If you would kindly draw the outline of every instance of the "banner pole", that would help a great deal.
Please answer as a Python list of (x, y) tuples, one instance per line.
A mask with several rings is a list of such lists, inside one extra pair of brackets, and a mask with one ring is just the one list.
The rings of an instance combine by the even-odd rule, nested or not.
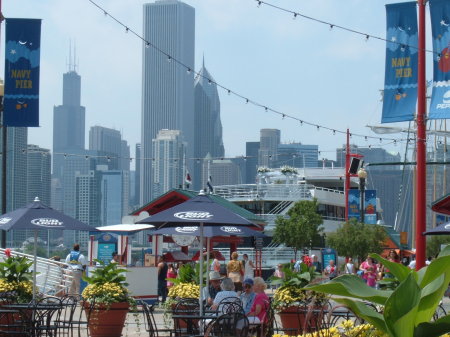
[(348, 206), (349, 199), (350, 181), (350, 171), (349, 173), (350, 165), (350, 135), (348, 127), (347, 129), (346, 147), (345, 162), (345, 213), (345, 220), (348, 221), (348, 215), (349, 211)]
[(417, 184), (416, 195), (416, 271), (425, 266), (426, 242), (425, 237), (423, 233), (426, 229), (426, 118), (425, 114), (426, 110), (426, 88), (425, 84), (426, 79), (425, 60), (426, 62), (425, 49), (425, 14), (426, 0), (418, 0), (419, 19), (418, 32), (418, 93), (417, 116), (417, 166), (416, 164), (417, 171), (416, 180)]

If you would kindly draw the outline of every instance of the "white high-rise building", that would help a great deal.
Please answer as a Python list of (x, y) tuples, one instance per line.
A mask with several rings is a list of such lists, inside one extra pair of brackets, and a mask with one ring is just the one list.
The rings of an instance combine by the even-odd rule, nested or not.
[(173, 188), (178, 188), (183, 185), (185, 153), (185, 144), (182, 139), (181, 132), (178, 130), (159, 130), (157, 137), (153, 141), (153, 153), (154, 157), (153, 164), (153, 195), (156, 197), (168, 191)]
[[(140, 203), (144, 204), (148, 202), (154, 197), (153, 193), (154, 189), (152, 177), (152, 158), (154, 158), (152, 140), (156, 138), (159, 131), (163, 129), (180, 130), (187, 145), (186, 151), (188, 158), (193, 158), (194, 144), (194, 78), (193, 71), (195, 67), (194, 57), (195, 45), (195, 12), (194, 8), (180, 1), (174, 0), (162, 0), (144, 5), (143, 38), (164, 52), (164, 54), (150, 46), (143, 45), (143, 69), (141, 141), (141, 159), (141, 177)], [(173, 60), (175, 59), (189, 67), (190, 71)]]

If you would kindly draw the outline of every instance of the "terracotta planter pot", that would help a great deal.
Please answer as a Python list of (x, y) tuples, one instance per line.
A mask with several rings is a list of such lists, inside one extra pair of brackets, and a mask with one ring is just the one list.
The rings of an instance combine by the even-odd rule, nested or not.
[[(321, 326), (323, 319), (324, 313), (323, 311), (327, 308), (317, 307), (313, 307), (312, 310), (317, 310), (317, 313), (312, 313), (308, 319), (308, 322), (306, 322), (307, 316), (307, 310), (303, 307), (299, 307), (293, 306), (284, 309), (277, 314), (279, 314), (282, 326), (286, 334), (291, 335), (298, 335), (315, 331), (321, 328)], [(305, 328), (303, 332), (303, 327)]]
[(84, 302), (84, 307), (88, 316), (88, 326), (91, 337), (121, 337), (127, 314), (129, 311), (129, 302), (114, 303), (108, 307), (104, 305), (96, 305), (95, 308), (90, 309), (90, 303)]

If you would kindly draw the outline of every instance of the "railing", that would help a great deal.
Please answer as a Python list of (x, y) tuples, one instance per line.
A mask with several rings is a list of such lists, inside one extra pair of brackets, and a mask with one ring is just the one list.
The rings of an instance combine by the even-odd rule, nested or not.
[[(37, 268), (36, 285), (39, 291), (40, 292), (46, 295), (54, 295), (59, 292), (63, 293), (67, 293), (72, 281), (72, 277), (71, 268), (65, 263), (37, 257)], [(34, 261), (34, 256), (13, 251), (12, 252), (13, 256), (26, 256), (30, 261)], [(0, 260), (6, 259), (5, 250), (0, 248)], [(34, 264), (32, 268), (34, 269)]]
[(312, 195), (311, 191), (315, 190), (339, 194), (345, 194), (341, 191), (327, 188), (318, 187), (308, 184), (241, 184), (239, 185), (229, 185), (215, 186), (215, 193), (231, 201), (246, 201), (269, 200), (287, 200), (291, 201), (306, 200), (312, 200)]

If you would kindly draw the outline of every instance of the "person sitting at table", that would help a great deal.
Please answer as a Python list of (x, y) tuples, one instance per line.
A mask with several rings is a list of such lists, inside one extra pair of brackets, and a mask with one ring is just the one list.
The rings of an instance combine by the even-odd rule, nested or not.
[(266, 285), (265, 281), (260, 277), (255, 277), (253, 281), (253, 288), (256, 294), (253, 304), (249, 312), (246, 314), (248, 318), (250, 324), (255, 324), (253, 325), (260, 324), (264, 320), (266, 313), (266, 306), (269, 302), (269, 298), (265, 293)]
[(209, 274), (209, 287), (207, 287), (203, 288), (203, 297), (205, 301), (207, 306), (211, 306), (217, 293), (221, 291), (221, 281), (223, 278), (218, 272), (212, 271)]
[(254, 301), (254, 300), (256, 296), (255, 292), (253, 290), (253, 285), (254, 283), (252, 279), (248, 278), (244, 280), (243, 284), (244, 290), (241, 294), (240, 296), (240, 300), (242, 301), (244, 312), (245, 314), (249, 313)]
[(229, 297), (234, 298), (238, 301), (240, 299), (235, 291), (235, 286), (233, 282), (230, 278), (224, 278), (221, 283), (220, 285), (221, 291), (218, 292), (215, 297), (213, 303), (211, 307), (212, 310), (218, 310), (220, 313), (222, 309), (220, 305), (222, 300)]

